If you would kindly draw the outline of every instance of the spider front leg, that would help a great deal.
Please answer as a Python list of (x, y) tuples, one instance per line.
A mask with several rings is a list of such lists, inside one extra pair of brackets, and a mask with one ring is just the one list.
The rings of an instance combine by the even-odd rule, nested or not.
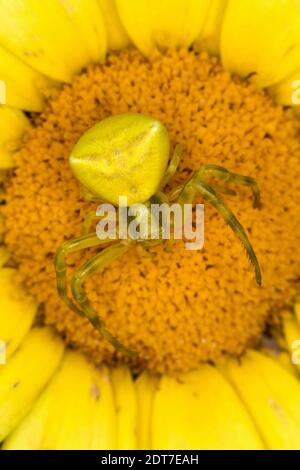
[[(254, 200), (253, 205), (254, 208), (258, 208), (261, 206), (260, 195), (260, 191), (257, 183), (254, 178), (231, 172), (224, 168), (220, 166), (211, 164), (206, 164), (199, 169), (197, 173), (200, 180), (210, 176), (218, 178), (223, 180), (224, 182), (236, 184), (250, 187), (252, 191)], [(227, 191), (223, 189), (222, 192), (227, 192)], [(212, 186), (215, 188), (215, 186), (211, 185)]]
[[(108, 222), (109, 218), (113, 223), (115, 220), (115, 212), (110, 212), (110, 209), (108, 208), (104, 211), (104, 213), (99, 214), (98, 211), (98, 207), (96, 210), (88, 212), (88, 213), (85, 218), (83, 224), (83, 229), (82, 231), (83, 235), (87, 234), (89, 233), (94, 222), (97, 220), (99, 221), (105, 217)], [(110, 203), (109, 207), (111, 207)]]
[(94, 221), (95, 221), (100, 219), (104, 217), (97, 214), (95, 210), (94, 211), (90, 211), (85, 218), (83, 223), (83, 227), (82, 234), (85, 235), (89, 233)]
[(175, 174), (178, 168), (180, 162), (181, 156), (183, 150), (182, 146), (178, 144), (175, 148), (174, 153), (171, 159), (160, 185), (160, 189), (163, 189), (169, 182)]
[(88, 261), (81, 267), (75, 271), (72, 281), (72, 291), (74, 298), (80, 307), (84, 315), (102, 335), (107, 340), (117, 349), (128, 355), (132, 356), (134, 353), (123, 346), (105, 327), (97, 311), (95, 310), (87, 296), (84, 286), (84, 284), (88, 277), (97, 272), (100, 272), (112, 262), (118, 258), (126, 252), (130, 246), (130, 242), (124, 241), (111, 246), (105, 249)]
[[(219, 178), (229, 183), (234, 183), (249, 186), (251, 187), (254, 197), (254, 207), (260, 207), (260, 192), (258, 186), (256, 182), (253, 178), (230, 172), (224, 168), (216, 165), (203, 165), (199, 171), (199, 175), (206, 176), (214, 176)], [(170, 201), (174, 201), (179, 195), (182, 191), (185, 185), (184, 184), (174, 188), (166, 194)], [(237, 192), (225, 186), (211, 184), (212, 187), (217, 191), (225, 194), (235, 196)], [(170, 165), (172, 168), (172, 159)], [(165, 177), (169, 180), (168, 176)]]
[(182, 191), (177, 201), (179, 203), (183, 206), (185, 204), (192, 203), (197, 192), (203, 195), (203, 197), (213, 205), (222, 216), (227, 224), (229, 225), (240, 240), (245, 249), (254, 268), (256, 277), (256, 281), (258, 285), (261, 285), (261, 270), (256, 255), (247, 235), (243, 227), (235, 216), (223, 200), (219, 196), (213, 187), (203, 180), (203, 175), (206, 172), (201, 169), (193, 175)]
[[(185, 186), (184, 184), (179, 186), (178, 186), (173, 189), (167, 193), (166, 194), (169, 201), (172, 202), (176, 200), (184, 188)], [(216, 185), (211, 185), (216, 191), (225, 194), (229, 195), (234, 196), (236, 195), (236, 191), (233, 190), (224, 186)]]
[(68, 295), (67, 282), (67, 276), (66, 278), (67, 269), (66, 258), (68, 254), (81, 250), (101, 245), (110, 241), (111, 240), (100, 240), (95, 233), (91, 234), (86, 234), (68, 241), (64, 242), (58, 249), (54, 261), (56, 273), (57, 287), (58, 292), (60, 296), (69, 308), (81, 316), (83, 316), (83, 313), (74, 302)]

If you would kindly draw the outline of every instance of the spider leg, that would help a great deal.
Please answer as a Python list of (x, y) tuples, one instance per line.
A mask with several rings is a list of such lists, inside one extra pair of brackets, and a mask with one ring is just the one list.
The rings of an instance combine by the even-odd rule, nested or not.
[(218, 193), (224, 194), (232, 196), (236, 196), (236, 191), (232, 189), (227, 187), (228, 186), (217, 184), (211, 184), (211, 187)]
[(175, 201), (178, 197), (184, 188), (186, 186), (183, 184), (184, 185), (177, 186), (167, 193), (166, 194), (170, 202), (171, 201)]
[(108, 341), (118, 350), (132, 356), (133, 352), (124, 347), (105, 327), (103, 322), (99, 316), (98, 312), (95, 310), (87, 296), (84, 286), (86, 279), (94, 273), (103, 271), (103, 269), (126, 252), (130, 245), (127, 240), (127, 243), (121, 242), (111, 246), (105, 249), (88, 261), (81, 267), (75, 271), (72, 281), (72, 291), (74, 298), (80, 307), (84, 315), (101, 334)]
[(253, 207), (258, 208), (261, 206), (260, 197), (260, 191), (257, 183), (255, 179), (251, 177), (231, 172), (224, 168), (218, 165), (206, 164), (201, 167), (198, 173), (199, 178), (203, 180), (205, 177), (210, 176), (218, 178), (224, 180), (225, 182), (237, 184), (247, 186), (251, 188), (253, 195), (254, 202), (253, 203)]
[(95, 233), (91, 234), (86, 234), (68, 241), (64, 242), (57, 250), (54, 262), (56, 271), (57, 289), (59, 294), (62, 299), (70, 309), (74, 311), (82, 317), (83, 313), (73, 301), (73, 300), (68, 297), (67, 280), (66, 275), (67, 269), (66, 258), (68, 254), (76, 251), (85, 249), (100, 245), (108, 242), (111, 240), (100, 240)]
[[(175, 201), (178, 197), (182, 191), (185, 185), (183, 184), (184, 185), (177, 186), (167, 193), (166, 194), (169, 201)], [(225, 186), (211, 184), (212, 187), (218, 192), (233, 196), (237, 195), (236, 194), (236, 191), (229, 188)]]
[(160, 189), (163, 189), (169, 182), (176, 172), (180, 162), (181, 156), (183, 149), (181, 145), (176, 145), (174, 152), (168, 167), (165, 173), (160, 185)]
[(100, 216), (96, 215), (96, 211), (94, 210), (95, 211), (90, 211), (85, 218), (83, 223), (83, 227), (82, 234), (85, 235), (89, 233), (92, 225), (95, 220), (103, 218), (103, 216)]
[(136, 244), (137, 251), (141, 257), (152, 258), (155, 256), (155, 253), (151, 252), (151, 248), (154, 248), (158, 246), (164, 242), (164, 240), (160, 238), (161, 239), (145, 240)]
[(247, 235), (243, 227), (227, 205), (219, 196), (212, 186), (202, 180), (197, 171), (186, 185), (178, 199), (178, 203), (183, 204), (192, 202), (197, 192), (203, 195), (203, 197), (213, 205), (222, 216), (226, 223), (232, 228), (233, 232), (237, 235), (245, 249), (250, 261), (253, 266), (255, 271), (256, 281), (258, 285), (261, 285), (261, 270), (256, 255)]
[(140, 256), (140, 257), (145, 258), (153, 258), (154, 254), (149, 251), (148, 250), (148, 249), (141, 244), (137, 244), (136, 249), (137, 247), (137, 251)]

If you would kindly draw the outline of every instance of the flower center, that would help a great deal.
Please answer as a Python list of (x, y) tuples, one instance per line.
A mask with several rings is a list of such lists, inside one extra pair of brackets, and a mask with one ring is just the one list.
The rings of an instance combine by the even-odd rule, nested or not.
[[(274, 105), (270, 97), (247, 82), (233, 77), (223, 71), (217, 60), (183, 50), (153, 57), (149, 62), (136, 51), (132, 50), (110, 56), (106, 65), (92, 65), (69, 85), (52, 93), (42, 114), (35, 118), (16, 159), (16, 167), (6, 189), (6, 204), (2, 210), (5, 216), (6, 242), (19, 269), (20, 278), (43, 306), (44, 321), (55, 326), (65, 337), (67, 342), (80, 348), (97, 362), (113, 362), (120, 357), (86, 320), (69, 311), (57, 295), (53, 261), (55, 252), (62, 242), (81, 234), (83, 219), (97, 206), (82, 199), (78, 184), (68, 166), (68, 158), (75, 143), (86, 130), (106, 116), (132, 111), (149, 114), (166, 124), (173, 145), (179, 143), (184, 147), (182, 162), (171, 186), (184, 183), (191, 173), (205, 163), (219, 164), (231, 171), (254, 177), (262, 190), (262, 209), (253, 209), (251, 192), (246, 188), (234, 187), (236, 195), (222, 195), (247, 231), (261, 264), (264, 284), (260, 289), (256, 284), (246, 256), (238, 240), (215, 209), (205, 203), (205, 242), (203, 251), (186, 251), (183, 242), (178, 241), (172, 252), (166, 251), (164, 245), (154, 248), (152, 258), (141, 257), (134, 248), (100, 274), (87, 281), (87, 293), (111, 332), (128, 348), (137, 352), (134, 367), (145, 366), (157, 371), (174, 371), (192, 368), (201, 361), (216, 361), (225, 353), (240, 355), (248, 345), (254, 344), (268, 323), (279, 323), (281, 306), (290, 303), (300, 286), (299, 268), (300, 264), (299, 200), (300, 194), (300, 124), (290, 111)], [(69, 280), (73, 270), (95, 254), (94, 249), (69, 256)]]

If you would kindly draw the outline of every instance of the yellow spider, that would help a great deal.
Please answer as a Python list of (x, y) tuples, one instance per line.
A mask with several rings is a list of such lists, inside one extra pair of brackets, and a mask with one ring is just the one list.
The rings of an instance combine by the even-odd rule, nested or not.
[[(218, 178), (226, 182), (249, 186), (253, 193), (255, 207), (260, 207), (260, 193), (257, 183), (253, 178), (230, 172), (224, 168), (216, 165), (204, 165), (191, 176), (187, 183), (166, 194), (161, 192), (175, 173), (180, 161), (181, 147), (177, 146), (169, 163), (170, 142), (167, 130), (161, 122), (146, 115), (128, 113), (107, 118), (98, 123), (84, 134), (75, 146), (69, 160), (72, 171), (81, 185), (87, 199), (93, 201), (106, 201), (118, 207), (120, 197), (127, 197), (128, 207), (142, 202), (145, 206), (150, 220), (150, 207), (152, 203), (176, 201), (184, 209), (184, 205), (192, 203), (198, 192), (216, 208), (241, 241), (255, 270), (256, 282), (261, 285), (261, 273), (259, 264), (253, 248), (243, 227), (219, 195), (217, 188), (206, 181), (210, 177)], [(58, 293), (67, 305), (78, 314), (88, 318), (95, 328), (111, 343), (117, 348), (125, 352), (130, 353), (105, 327), (99, 315), (87, 297), (84, 286), (87, 277), (96, 272), (100, 272), (114, 260), (124, 254), (133, 242), (146, 249), (150, 247), (154, 237), (150, 233), (148, 239), (142, 236), (138, 239), (101, 240), (95, 232), (90, 233), (91, 222), (96, 213), (91, 213), (87, 216), (83, 235), (63, 243), (58, 249), (55, 260)], [(73, 298), (69, 297), (66, 276), (66, 257), (69, 253), (97, 246), (101, 247), (106, 243), (111, 243), (106, 249), (101, 249), (97, 255), (76, 270), (72, 279), (71, 289)], [(160, 238), (157, 242), (162, 243), (164, 239)]]

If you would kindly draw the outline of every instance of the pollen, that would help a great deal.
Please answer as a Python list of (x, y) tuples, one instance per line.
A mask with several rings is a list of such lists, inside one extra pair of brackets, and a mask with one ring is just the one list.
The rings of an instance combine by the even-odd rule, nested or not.
[[(281, 310), (291, 303), (300, 287), (300, 241), (299, 220), (300, 182), (300, 123), (291, 110), (275, 105), (270, 96), (247, 81), (232, 76), (223, 70), (217, 59), (191, 51), (181, 50), (162, 55), (157, 53), (149, 61), (133, 49), (110, 55), (106, 65), (92, 65), (70, 84), (53, 91), (42, 114), (32, 118), (32, 123), (16, 156), (15, 168), (6, 186), (6, 201), (1, 210), (4, 216), (5, 242), (18, 269), (18, 278), (39, 301), (44, 323), (55, 326), (69, 344), (81, 349), (97, 363), (131, 362), (134, 368), (146, 367), (154, 371), (171, 373), (192, 368), (204, 361), (218, 362), (225, 354), (240, 356), (247, 347), (256, 344), (262, 332), (270, 325), (280, 325)], [(241, 244), (216, 210), (199, 196), (196, 201), (205, 205), (205, 238), (203, 250), (186, 251), (184, 241), (177, 240), (171, 251), (163, 244), (152, 249), (150, 256), (144, 256), (134, 247), (121, 258), (88, 280), (86, 286), (89, 297), (111, 332), (127, 347), (138, 354), (132, 360), (115, 351), (91, 326), (88, 321), (69, 311), (57, 294), (53, 261), (56, 250), (62, 242), (81, 234), (84, 218), (98, 206), (83, 199), (80, 188), (69, 167), (68, 159), (73, 147), (83, 133), (97, 122), (108, 116), (132, 111), (148, 114), (164, 123), (169, 133), (172, 145), (181, 144), (184, 150), (179, 170), (170, 185), (170, 189), (187, 181), (192, 172), (207, 163), (220, 165), (229, 170), (254, 177), (261, 188), (262, 208), (253, 208), (251, 190), (234, 186), (235, 194), (221, 193), (224, 199), (243, 225), (250, 238), (262, 268), (263, 283), (260, 288), (256, 285), (253, 273)], [(93, 249), (70, 255), (68, 263), (70, 281), (74, 270), (98, 251)]]

